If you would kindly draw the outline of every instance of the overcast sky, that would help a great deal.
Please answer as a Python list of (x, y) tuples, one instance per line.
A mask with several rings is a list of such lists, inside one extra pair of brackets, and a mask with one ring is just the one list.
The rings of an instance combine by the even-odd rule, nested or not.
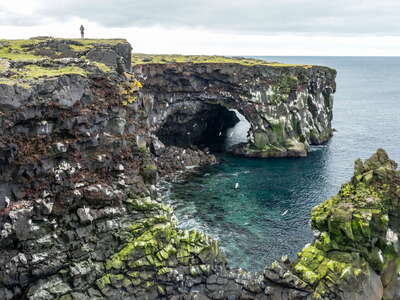
[(86, 36), (95, 38), (120, 37), (128, 39), (132, 43), (135, 52), (161, 53), (247, 55), (400, 55), (400, 0), (231, 0), (86, 0), (12, 0), (8, 1), (0, 0), (0, 38), (27, 38), (32, 36), (45, 35), (61, 37), (78, 37), (80, 23), (86, 27)]

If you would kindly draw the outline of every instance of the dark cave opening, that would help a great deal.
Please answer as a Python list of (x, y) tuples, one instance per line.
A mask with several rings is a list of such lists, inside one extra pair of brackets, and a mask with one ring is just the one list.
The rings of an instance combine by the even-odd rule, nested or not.
[[(213, 152), (223, 152), (227, 150), (227, 145), (231, 146), (233, 141), (243, 142), (243, 132), (237, 132), (233, 129), (240, 123), (244, 121), (248, 124), (244, 117), (234, 110), (230, 110), (223, 106), (218, 104), (209, 104), (197, 102), (193, 103), (186, 103), (174, 108), (173, 112), (169, 114), (163, 125), (155, 132), (159, 139), (166, 145), (171, 146), (171, 145), (185, 148), (195, 146), (201, 149), (207, 148)], [(246, 139), (248, 128), (244, 134)]]

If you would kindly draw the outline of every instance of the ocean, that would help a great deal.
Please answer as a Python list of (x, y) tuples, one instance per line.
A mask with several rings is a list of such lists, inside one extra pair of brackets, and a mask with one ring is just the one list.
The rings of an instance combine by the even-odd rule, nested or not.
[[(313, 238), (309, 223), (311, 208), (337, 193), (341, 185), (352, 177), (354, 161), (358, 158), (366, 159), (379, 148), (384, 148), (393, 160), (400, 161), (400, 57), (255, 57), (271, 61), (278, 61), (288, 63), (311, 64), (328, 66), (336, 69), (338, 73), (334, 106), (333, 127), (337, 130), (330, 142), (325, 145), (312, 147), (311, 152), (307, 158), (275, 159), (250, 159), (234, 157), (227, 154), (219, 154), (222, 164), (204, 168), (187, 180), (168, 185), (165, 192), (165, 198), (174, 206), (180, 227), (201, 230), (219, 240), (232, 267), (239, 267), (251, 271), (260, 271), (268, 264), (286, 254), (293, 258), (308, 243), (312, 242)], [(238, 124), (234, 132), (245, 135), (247, 129), (246, 125)], [(235, 189), (236, 182), (240, 188)]]

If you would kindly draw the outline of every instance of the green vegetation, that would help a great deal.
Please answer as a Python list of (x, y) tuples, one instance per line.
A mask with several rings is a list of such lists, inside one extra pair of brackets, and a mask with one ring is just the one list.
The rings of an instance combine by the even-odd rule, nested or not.
[(111, 71), (111, 68), (103, 63), (93, 61), (89, 61), (93, 64), (98, 67), (101, 71), (106, 73)]
[(234, 57), (214, 56), (192, 55), (164, 55), (142, 54), (136, 53), (132, 55), (132, 62), (134, 65), (147, 64), (154, 64), (177, 63), (212, 63), (235, 64), (240, 64), (246, 66), (256, 66), (258, 65), (276, 67), (300, 67), (308, 69), (314, 67), (311, 65), (307, 65), (287, 64), (276, 62), (268, 62), (263, 60), (246, 58)]
[(137, 92), (143, 87), (142, 83), (135, 79), (135, 77), (128, 73), (125, 73), (126, 81), (125, 81), (118, 86), (119, 88), (119, 94), (121, 95), (122, 99), (122, 103), (125, 107), (126, 106), (133, 103), (137, 100)]
[(44, 58), (35, 54), (31, 51), (27, 50), (27, 48), (32, 47), (44, 41), (42, 40), (0, 40), (0, 58), (3, 58), (11, 60), (19, 61), (23, 60), (30, 61), (34, 61)]
[(87, 74), (87, 72), (83, 69), (79, 67), (74, 66), (70, 66), (58, 68), (51, 68), (43, 67), (36, 65), (27, 65), (18, 72), (18, 76), (23, 78), (26, 79), (31, 78), (35, 79), (43, 77), (50, 77), (59, 76), (67, 74), (76, 74), (84, 76), (88, 75)]
[[(63, 54), (56, 49), (52, 49), (48, 42), (55, 41), (64, 41), (67, 46), (72, 50), (76, 52), (84, 52), (99, 44), (105, 44), (113, 46), (127, 41), (123, 39), (66, 39), (45, 37), (43, 38), (35, 38), (23, 40), (0, 40), (0, 58), (3, 58), (16, 61), (35, 61), (51, 56), (49, 55), (57, 57)], [(39, 55), (40, 50), (46, 50), (46, 54)]]
[[(0, 84), (12, 85), (17, 84), (28, 88), (30, 84), (30, 80), (39, 78), (60, 76), (70, 74), (77, 74), (86, 77), (95, 65), (100, 71), (107, 73), (111, 71), (111, 68), (103, 63), (92, 61), (85, 58), (86, 51), (95, 46), (104, 44), (113, 46), (122, 43), (126, 43), (126, 40), (118, 39), (62, 39), (46, 37), (39, 37), (25, 40), (0, 40), (0, 74), (3, 73), (0, 77)], [(132, 103), (136, 99), (132, 92), (139, 90), (142, 84), (134, 82), (135, 86), (127, 88), (123, 96), (127, 104)], [(67, 65), (52, 59), (62, 58), (64, 57), (71, 57), (84, 59), (78, 62), (72, 61)], [(12, 63), (13, 61), (20, 62), (24, 62), (18, 64)], [(87, 68), (89, 63), (92, 68)], [(10, 72), (5, 73), (6, 69)], [(61, 51), (59, 49), (66, 49)]]
[(6, 78), (0, 78), (0, 85), (17, 85), (24, 88), (29, 88), (30, 86), (30, 85), (24, 82), (20, 82), (14, 79)]
[(380, 275), (384, 286), (386, 278), (397, 275), (398, 270), (393, 265), (399, 266), (400, 258), (397, 237), (398, 229), (391, 227), (398, 222), (399, 213), (397, 207), (399, 198), (397, 189), (398, 175), (395, 170), (397, 165), (390, 160), (384, 150), (379, 150), (371, 158), (364, 163), (358, 160), (355, 167), (355, 175), (350, 183), (344, 184), (338, 194), (312, 210), (312, 227), (319, 232), (319, 236), (312, 245), (306, 246), (299, 254), (299, 258), (294, 266), (295, 274), (312, 287), (315, 299), (326, 299), (333, 290), (339, 291), (347, 288), (352, 292), (362, 291), (363, 287), (362, 282), (370, 276), (372, 271)]
[(110, 288), (118, 288), (121, 284), (126, 287), (131, 286), (140, 286), (145, 289), (155, 288), (161, 296), (165, 293), (165, 288), (157, 284), (160, 278), (173, 271), (179, 266), (184, 267), (193, 276), (209, 274), (211, 269), (210, 263), (224, 263), (217, 242), (211, 239), (202, 233), (195, 231), (179, 230), (172, 218), (172, 208), (164, 204), (155, 201), (148, 198), (126, 199), (127, 208), (132, 212), (139, 212), (145, 214), (146, 218), (134, 223), (128, 228), (127, 241), (120, 250), (109, 258), (105, 264), (105, 273), (97, 281), (97, 286), (106, 297)]
[[(89, 46), (90, 45), (92, 46), (98, 44), (105, 44), (114, 46), (122, 43), (126, 43), (128, 41), (125, 39), (65, 39), (68, 41), (73, 41), (79, 43), (80, 43), (85, 46)], [(58, 38), (55, 40), (66, 40), (64, 39)]]
[(271, 95), (271, 99), (274, 104), (278, 104), (282, 102), (286, 102), (289, 98), (290, 94), (294, 91), (296, 91), (299, 85), (299, 81), (297, 77), (294, 75), (287, 74), (283, 74), (279, 79), (279, 82), (275, 85), (272, 86), (272, 90), (273, 94)]
[(71, 49), (77, 52), (83, 52), (89, 50), (95, 46), (96, 45), (100, 44), (104, 44), (113, 46), (119, 44), (128, 42), (124, 39), (68, 39), (68, 41), (72, 41), (76, 44), (71, 44), (69, 45)]

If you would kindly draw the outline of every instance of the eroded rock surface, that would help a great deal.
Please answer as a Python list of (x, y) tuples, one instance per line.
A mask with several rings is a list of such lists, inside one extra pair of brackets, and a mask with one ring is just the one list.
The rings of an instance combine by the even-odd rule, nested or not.
[(232, 149), (234, 154), (252, 157), (273, 157), (306, 156), (310, 145), (317, 145), (327, 142), (333, 134), (331, 124), (336, 71), (325, 67), (280, 65), (258, 62), (251, 65), (245, 60), (234, 63), (230, 61), (222, 63), (215, 62), (209, 63), (157, 63), (140, 61), (133, 69), (144, 85), (140, 95), (148, 104), (150, 130), (160, 137), (165, 139), (165, 132), (171, 132), (167, 140), (177, 140), (174, 145), (191, 144), (199, 145), (196, 137), (204, 135), (211, 139), (210, 126), (214, 131), (215, 136), (224, 130), (223, 114), (219, 113), (220, 118), (214, 118), (212, 111), (235, 109), (247, 119), (251, 126), (249, 133), (250, 138), (248, 143), (239, 145)]
[(154, 185), (160, 175), (215, 161), (213, 155), (195, 149), (167, 148), (155, 137), (149, 134), (145, 104), (136, 96), (142, 84), (117, 63), (108, 63), (95, 57), (91, 60), (81, 56), (105, 51), (118, 62), (130, 61), (130, 53), (120, 49), (130, 49), (129, 43), (118, 41), (77, 41), (46, 39), (36, 39), (23, 41), (2, 41), (0, 51), (1, 62), (0, 77), (0, 235), (0, 299), (102, 299), (141, 298), (150, 299), (183, 293), (226, 265), (217, 243), (200, 233), (177, 230), (171, 208), (159, 202)]

